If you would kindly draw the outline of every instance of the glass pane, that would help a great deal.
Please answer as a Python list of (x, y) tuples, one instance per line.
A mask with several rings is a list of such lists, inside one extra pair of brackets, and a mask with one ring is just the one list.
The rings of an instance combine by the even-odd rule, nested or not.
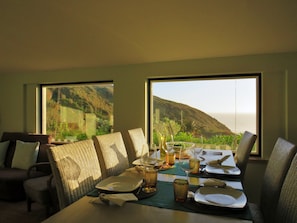
[(106, 134), (112, 132), (113, 122), (113, 83), (82, 83), (84, 84), (61, 85), (42, 85), (42, 133), (50, 134), (55, 142), (64, 142), (84, 140), (90, 138), (94, 135)]
[[(158, 144), (161, 136), (165, 136), (167, 141), (190, 141), (207, 148), (236, 150), (238, 144), (244, 131), (246, 130), (256, 134), (258, 130), (257, 110), (258, 105), (257, 92), (258, 80), (257, 76), (245, 78), (244, 77), (232, 78), (222, 78), (173, 80), (151, 80), (151, 91), (152, 99), (151, 101), (152, 133), (154, 143)], [(252, 152), (258, 153), (256, 145)]]

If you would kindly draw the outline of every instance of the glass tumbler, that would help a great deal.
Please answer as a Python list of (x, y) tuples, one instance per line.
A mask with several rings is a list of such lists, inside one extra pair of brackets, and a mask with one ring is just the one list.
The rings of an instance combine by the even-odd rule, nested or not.
[(174, 191), (174, 197), (176, 202), (185, 202), (187, 199), (188, 192), (189, 188), (189, 184), (187, 180), (183, 179), (175, 179), (173, 183)]

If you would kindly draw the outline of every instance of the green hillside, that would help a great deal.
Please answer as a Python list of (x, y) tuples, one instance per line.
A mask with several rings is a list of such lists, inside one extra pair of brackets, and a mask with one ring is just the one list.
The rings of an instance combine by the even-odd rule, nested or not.
[(47, 92), (48, 100), (58, 103), (63, 106), (72, 108), (80, 110), (86, 113), (95, 113), (96, 116), (100, 118), (106, 118), (110, 116), (113, 112), (113, 89), (106, 87), (87, 86), (85, 87), (78, 87), (70, 88), (66, 87), (58, 88), (52, 88)]
[(198, 137), (202, 136), (208, 138), (218, 135), (232, 135), (232, 131), (223, 124), (214, 118), (203, 112), (199, 110), (184, 104), (171, 101), (167, 100), (154, 96), (154, 101), (153, 108), (155, 113), (157, 109), (161, 112), (160, 113), (159, 121), (165, 122), (169, 120), (172, 120), (180, 125), (183, 132), (191, 133), (194, 137)]
[(47, 88), (47, 124), (46, 122), (47, 133), (51, 135), (54, 139), (64, 140), (70, 137), (73, 137), (78, 140), (89, 138), (93, 135), (98, 135), (110, 133), (113, 123), (113, 88), (108, 86), (104, 87), (99, 87), (95, 85), (90, 85), (82, 87), (78, 86), (72, 87), (57, 87)]

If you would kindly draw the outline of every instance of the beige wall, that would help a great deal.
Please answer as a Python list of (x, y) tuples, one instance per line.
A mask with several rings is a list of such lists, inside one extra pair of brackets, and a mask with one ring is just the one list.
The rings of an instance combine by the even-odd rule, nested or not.
[[(0, 112), (0, 134), (4, 131), (27, 131), (32, 132), (39, 131), (38, 118), (38, 110), (35, 101), (38, 96), (35, 89), (38, 84), (49, 83), (112, 80), (114, 81), (114, 130), (125, 132), (130, 128), (141, 127), (146, 130), (147, 121), (146, 98), (146, 83), (148, 78), (157, 77), (175, 76), (179, 77), (184, 75), (191, 76), (218, 74), (244, 73), (259, 72), (263, 73), (262, 92), (262, 149), (263, 159), (268, 159), (272, 148), (278, 136), (286, 138), (297, 144), (297, 137), (296, 133), (297, 125), (297, 104), (294, 97), (297, 95), (297, 53), (284, 53), (282, 54), (274, 54), (205, 59), (155, 63), (147, 64), (133, 65), (67, 70), (5, 74), (1, 74), (0, 93), (0, 99), (1, 103)], [(254, 174), (251, 175), (247, 172), (250, 178), (254, 178)], [(255, 178), (261, 178), (261, 174)]]

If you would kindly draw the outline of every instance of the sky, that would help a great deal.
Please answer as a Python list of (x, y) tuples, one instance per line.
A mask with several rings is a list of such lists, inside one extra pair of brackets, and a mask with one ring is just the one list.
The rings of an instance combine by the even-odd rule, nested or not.
[(198, 109), (209, 114), (214, 113), (255, 113), (256, 109), (256, 80), (251, 78), (247, 78), (243, 79), (238, 79), (210, 80), (188, 81), (153, 82), (152, 89), (153, 95), (169, 100), (185, 104)]

